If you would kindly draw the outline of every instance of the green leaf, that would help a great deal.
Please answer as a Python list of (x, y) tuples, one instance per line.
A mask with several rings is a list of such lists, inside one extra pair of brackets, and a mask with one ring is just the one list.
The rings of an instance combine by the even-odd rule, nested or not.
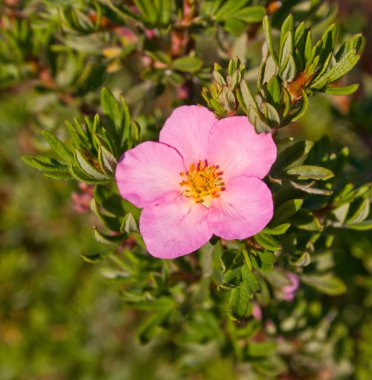
[(186, 57), (180, 57), (173, 61), (173, 66), (175, 69), (180, 71), (185, 72), (193, 73), (199, 71), (203, 66), (203, 62), (200, 58), (196, 57), (188, 56), (184, 56)]
[(272, 221), (270, 222), (269, 226), (274, 225), (278, 225), (279, 223), (286, 222), (288, 218), (295, 214), (301, 207), (303, 203), (303, 199), (292, 199), (285, 202), (278, 207), (274, 212), (274, 217)]
[(346, 224), (356, 224), (362, 222), (368, 217), (370, 210), (370, 200), (368, 199), (364, 199), (354, 202), (357, 203), (356, 209), (353, 203), (354, 212), (346, 219)]
[(257, 252), (256, 250), (257, 256), (251, 256), (253, 260), (257, 262), (258, 269), (262, 272), (267, 273), (267, 272), (271, 272), (273, 269), (276, 258), (275, 254), (273, 252), (265, 251), (258, 250)]
[(268, 235), (281, 235), (285, 233), (290, 227), (292, 225), (289, 223), (284, 223), (271, 227), (266, 227), (262, 232)]
[(333, 191), (329, 190), (316, 188), (312, 187), (312, 184), (305, 184), (307, 185), (297, 183), (293, 181), (290, 181), (291, 186), (292, 186), (297, 189), (307, 193), (310, 194), (324, 195), (329, 196), (333, 194)]
[(322, 231), (323, 227), (313, 213), (307, 210), (301, 209), (293, 216), (291, 221), (293, 225), (300, 229), (307, 231)]
[(298, 179), (303, 180), (313, 179), (318, 180), (327, 180), (334, 177), (334, 173), (330, 170), (326, 168), (318, 166), (310, 165), (299, 165), (301, 166), (293, 167), (286, 172), (290, 175), (296, 175)]
[(296, 64), (294, 59), (292, 55), (288, 54), (286, 57), (283, 64), (280, 69), (279, 73), (282, 79), (288, 82), (290, 82), (294, 80), (296, 76), (297, 72)]
[(111, 246), (115, 246), (121, 243), (127, 238), (127, 234), (123, 234), (107, 235), (100, 232), (99, 232), (97, 228), (95, 228), (97, 227), (93, 228), (93, 235), (94, 237), (97, 241), (98, 242), (102, 244)]
[(278, 60), (278, 58), (274, 49), (272, 38), (271, 28), (268, 16), (265, 16), (263, 19), (263, 29), (268, 48), (271, 55), (277, 65), (279, 65)]
[(234, 94), (228, 87), (223, 87), (221, 94), (219, 95), (219, 99), (224, 108), (227, 112), (233, 112), (236, 108), (236, 102)]
[(278, 112), (275, 108), (274, 106), (269, 103), (265, 102), (261, 103), (262, 111), (265, 117), (269, 122), (270, 125), (275, 126), (279, 126), (280, 124), (280, 117)]
[(91, 202), (91, 207), (92, 211), (96, 214), (99, 219), (103, 224), (106, 227), (112, 231), (116, 231), (117, 232), (121, 231), (120, 226), (120, 220), (116, 216), (112, 216), (105, 214), (102, 213), (99, 209), (96, 200), (93, 198)]
[(84, 171), (87, 175), (93, 179), (98, 180), (110, 180), (110, 177), (109, 177), (96, 169), (88, 161), (83, 155), (80, 151), (76, 150), (75, 152), (76, 162), (82, 171)]
[(285, 149), (280, 153), (276, 162), (273, 168), (273, 172), (281, 172), (296, 162), (305, 158), (308, 153), (314, 144), (310, 141), (298, 141)]
[(277, 77), (275, 76), (271, 78), (267, 84), (267, 89), (269, 97), (269, 101), (277, 108), (279, 108), (280, 104), (281, 94), (281, 86), (279, 81)]
[(359, 84), (351, 84), (353, 85), (342, 87), (328, 87), (325, 89), (325, 93), (333, 95), (350, 95), (357, 91), (359, 87)]
[(247, 2), (247, 0), (228, 0), (221, 3), (223, 4), (214, 15), (216, 21), (221, 21), (225, 20), (230, 17), (233, 16), (237, 15), (240, 10), (244, 7)]
[(258, 134), (263, 133), (271, 133), (272, 131), (271, 127), (263, 121), (259, 113), (255, 108), (251, 107), (248, 111), (248, 118), (249, 120), (255, 128), (255, 129)]
[(352, 68), (356, 65), (360, 58), (360, 56), (356, 54), (356, 50), (351, 50), (351, 51), (344, 55), (344, 56), (341, 60), (337, 62), (336, 66), (335, 66), (329, 71), (328, 76), (331, 83), (336, 81), (352, 70)]
[(282, 67), (284, 64), (285, 60), (287, 56), (293, 55), (294, 48), (293, 44), (293, 35), (291, 31), (288, 31), (283, 40), (281, 43), (279, 57), (280, 66)]
[(215, 70), (212, 73), (213, 77), (218, 84), (222, 86), (227, 84), (224, 78), (220, 72)]
[(108, 249), (107, 249), (97, 253), (91, 253), (87, 254), (83, 253), (81, 255), (84, 261), (89, 262), (87, 263), (95, 264), (101, 261), (107, 256), (111, 253), (112, 253), (112, 249), (110, 248)]
[(103, 180), (95, 179), (86, 174), (80, 167), (81, 166), (74, 165), (73, 163), (69, 163), (69, 170), (71, 175), (78, 181), (83, 182), (87, 184), (92, 184), (96, 185), (101, 184), (107, 184), (110, 180), (107, 179)]
[(111, 119), (115, 126), (118, 131), (121, 129), (122, 124), (124, 115), (120, 108), (120, 106), (111, 92), (108, 88), (104, 87), (101, 91), (101, 102), (104, 114), (108, 116)]
[(44, 156), (32, 156), (26, 155), (21, 157), (22, 160), (28, 165), (34, 168), (42, 171), (51, 172), (64, 172), (68, 173), (68, 166), (60, 163), (60, 162), (55, 159), (46, 157)]
[(117, 162), (115, 158), (109, 150), (107, 149), (102, 145), (99, 146), (98, 155), (99, 161), (101, 169), (107, 174), (113, 174), (115, 171), (117, 164)]
[(133, 213), (128, 213), (124, 218), (120, 228), (120, 231), (130, 234), (132, 232), (137, 232), (138, 230), (138, 228), (135, 220), (132, 214)]
[(333, 274), (328, 273), (326, 274), (306, 275), (302, 275), (301, 281), (322, 293), (332, 296), (340, 295), (346, 292), (347, 289), (346, 286), (342, 280), (334, 276)]
[(230, 311), (230, 316), (234, 319), (242, 319), (248, 316), (248, 312), (249, 300), (253, 297), (254, 293), (260, 292), (260, 286), (257, 278), (249, 269), (245, 264), (241, 268), (241, 276), (242, 280), (238, 286), (231, 291), (230, 299), (229, 303)]
[(365, 221), (358, 223), (346, 225), (348, 226), (345, 226), (349, 229), (357, 231), (363, 231), (372, 230), (372, 220), (365, 220)]
[(281, 249), (282, 248), (280, 243), (274, 238), (273, 237), (262, 232), (260, 232), (260, 233), (254, 236), (254, 238), (258, 244), (262, 246), (263, 248), (268, 250), (271, 251), (277, 251)]
[(308, 109), (309, 104), (309, 100), (306, 92), (304, 88), (302, 91), (302, 104), (300, 109), (292, 119), (291, 121), (294, 122), (298, 120), (304, 116)]
[(43, 136), (46, 140), (55, 153), (57, 153), (65, 162), (69, 162), (73, 160), (73, 155), (69, 149), (67, 149), (65, 145), (56, 137), (51, 133), (45, 130), (41, 132)]
[(261, 22), (266, 12), (266, 11), (265, 7), (261, 6), (248, 6), (241, 10), (233, 16), (236, 18), (245, 22), (246, 23), (254, 23)]
[(248, 110), (252, 107), (257, 109), (257, 105), (255, 100), (248, 86), (247, 82), (243, 79), (240, 84), (240, 88), (241, 94), (242, 99), (247, 110)]

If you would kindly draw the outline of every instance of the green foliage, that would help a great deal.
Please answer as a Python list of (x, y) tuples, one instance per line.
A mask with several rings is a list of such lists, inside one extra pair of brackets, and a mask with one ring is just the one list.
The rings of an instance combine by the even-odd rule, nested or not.
[[(7, 229), (0, 267), (4, 277), (0, 294), (5, 313), (0, 328), (7, 347), (0, 351), (1, 372), (8, 379), (49, 377), (179, 379), (192, 378), (237, 379), (240, 372), (251, 379), (298, 378), (319, 378), (329, 372), (333, 378), (367, 379), (370, 372), (371, 293), (371, 242), (367, 235), (372, 228), (368, 149), (370, 110), (353, 101), (350, 113), (343, 116), (340, 105), (331, 95), (349, 95), (358, 90), (359, 84), (350, 84), (345, 77), (358, 63), (365, 43), (361, 34), (335, 27), (336, 6), (319, 0), (277, 1), (194, 1), (39, 0), (4, 3), (0, 29), (0, 89), (5, 95), (0, 104), (0, 122), (5, 139), (18, 142), (20, 152), (4, 143), (0, 148), (5, 187), (0, 232)], [(265, 181), (274, 195), (274, 217), (262, 232), (243, 241), (224, 241), (215, 237), (195, 254), (170, 261), (154, 259), (147, 253), (138, 228), (140, 211), (119, 196), (114, 174), (120, 156), (142, 141), (157, 139), (162, 123), (176, 105), (199, 103), (203, 101), (219, 117), (245, 114), (259, 133), (272, 133), (278, 149), (278, 158)], [(75, 208), (90, 212), (93, 238), (84, 237), (83, 220), (58, 212), (71, 189), (69, 181), (58, 185), (33, 176), (14, 156), (22, 155), (23, 161), (50, 179), (78, 181), (80, 191), (73, 194)], [(86, 297), (87, 316), (78, 321), (73, 313), (60, 305)], [(60, 323), (71, 329), (60, 350), (53, 339)], [(107, 285), (101, 291), (102, 276), (120, 295), (126, 311), (124, 315)], [(27, 331), (19, 347), (11, 340), (22, 332), (22, 323)], [(19, 356), (24, 362), (33, 361), (28, 370), (17, 368)], [(30, 293), (26, 292), (25, 275), (36, 279), (41, 274), (40, 280), (31, 280)], [(81, 253), (65, 260), (58, 252)], [(21, 285), (21, 291), (8, 287), (14, 279)], [(89, 337), (95, 329), (100, 331), (98, 339)], [(124, 334), (120, 341), (106, 337)], [(4, 359), (9, 351), (12, 357), (9, 365)], [(110, 332), (100, 330), (107, 321)], [(28, 222), (21, 219), (22, 212), (27, 212)], [(361, 90), (368, 92), (368, 79)], [(45, 330), (44, 319), (52, 327)], [(315, 131), (323, 125), (320, 137)], [(52, 240), (60, 232), (58, 243)], [(88, 353), (79, 352), (82, 345)]]

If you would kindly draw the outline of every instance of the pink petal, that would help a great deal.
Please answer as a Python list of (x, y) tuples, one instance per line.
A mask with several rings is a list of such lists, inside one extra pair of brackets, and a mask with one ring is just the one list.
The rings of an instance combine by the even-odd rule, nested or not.
[(262, 178), (266, 176), (277, 157), (277, 150), (271, 134), (257, 134), (253, 127), (245, 116), (237, 116), (219, 120), (213, 127), (209, 136), (208, 161), (215, 165), (218, 164), (224, 173), (223, 177), (225, 181), (238, 176), (246, 176)]
[(182, 158), (178, 152), (173, 148), (161, 143), (153, 142), (145, 142), (132, 149), (127, 151), (118, 163), (116, 171), (116, 179), (120, 193), (123, 197), (138, 207), (141, 208), (152, 204), (159, 199), (166, 197), (170, 199), (176, 198), (180, 192), (180, 184), (181, 178), (179, 173), (185, 171)]
[(197, 106), (182, 106), (175, 109), (166, 121), (160, 133), (159, 141), (170, 145), (177, 149), (183, 157), (187, 169), (191, 163), (195, 163), (206, 158), (208, 142), (208, 136), (212, 126), (218, 121), (215, 115), (205, 107)]
[(268, 224), (273, 215), (273, 204), (272, 195), (269, 189), (264, 182), (257, 178), (253, 177), (237, 177), (232, 179), (227, 183), (225, 191), (212, 203), (208, 217), (208, 223), (214, 234), (226, 240), (241, 239), (245, 239), (258, 233)]
[(208, 211), (205, 207), (196, 204), (188, 199), (180, 196), (175, 200), (167, 204), (162, 203), (154, 206), (144, 208), (140, 218), (140, 231), (150, 254), (156, 257), (166, 259), (171, 259), (191, 253), (201, 247), (209, 241), (212, 236), (212, 233), (207, 222), (207, 217)]

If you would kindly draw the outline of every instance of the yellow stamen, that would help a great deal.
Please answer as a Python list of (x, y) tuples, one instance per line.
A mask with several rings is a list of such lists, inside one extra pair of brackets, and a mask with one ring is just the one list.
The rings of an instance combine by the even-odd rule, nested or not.
[(180, 173), (180, 176), (184, 178), (180, 183), (181, 187), (185, 187), (183, 194), (185, 196), (194, 199), (196, 203), (202, 204), (206, 207), (209, 208), (213, 199), (220, 197), (221, 192), (225, 190), (222, 178), (223, 172), (219, 170), (219, 165), (208, 165), (207, 160), (203, 161), (200, 160), (197, 164), (192, 163), (188, 171)]

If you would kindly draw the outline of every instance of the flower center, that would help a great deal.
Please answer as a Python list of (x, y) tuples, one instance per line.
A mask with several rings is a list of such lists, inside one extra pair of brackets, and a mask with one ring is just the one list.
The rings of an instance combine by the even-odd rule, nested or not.
[(180, 183), (181, 187), (184, 187), (183, 195), (194, 199), (196, 203), (202, 204), (206, 207), (209, 208), (213, 199), (220, 196), (221, 192), (225, 190), (224, 184), (222, 177), (223, 172), (219, 170), (219, 165), (208, 165), (207, 160), (201, 161), (201, 160), (196, 164), (192, 163), (188, 171), (179, 173), (183, 179)]

